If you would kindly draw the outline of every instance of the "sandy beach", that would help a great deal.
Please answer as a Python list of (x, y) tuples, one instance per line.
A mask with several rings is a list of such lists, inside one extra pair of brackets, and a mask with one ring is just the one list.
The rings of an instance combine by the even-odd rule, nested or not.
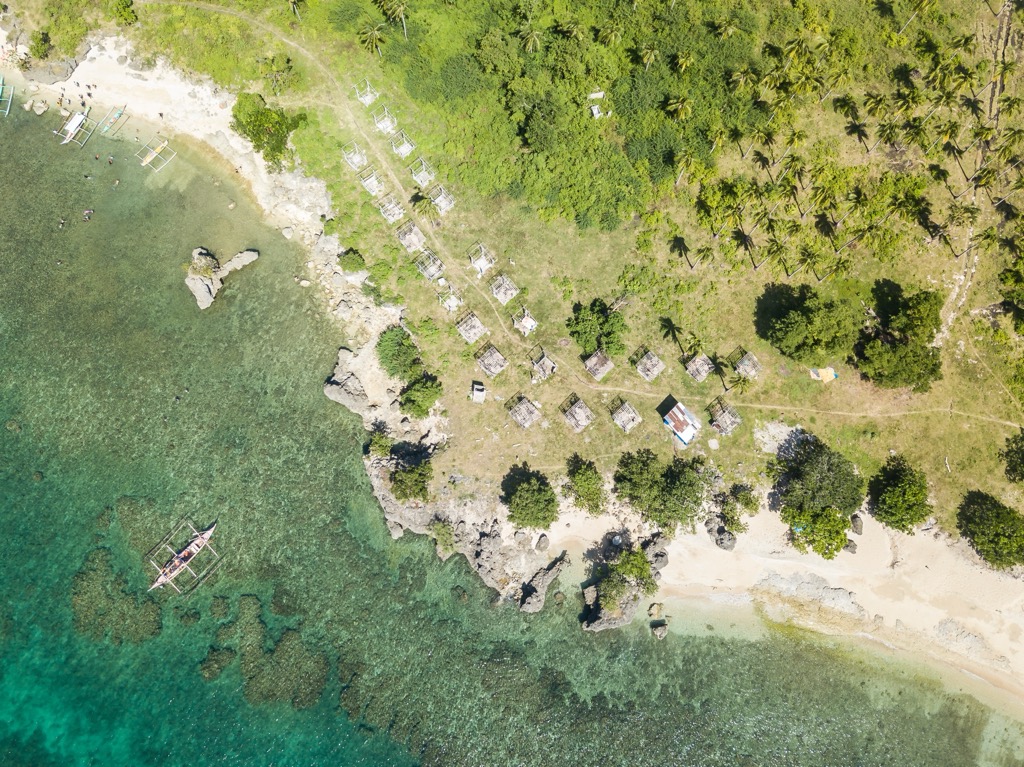
[[(775, 513), (765, 510), (752, 519), (733, 552), (719, 550), (705, 532), (678, 535), (669, 546), (669, 566), (664, 570), (658, 600), (675, 600), (677, 614), (695, 599), (828, 633), (866, 637), (911, 654), (914, 658), (951, 667), (973, 693), (1024, 716), (1024, 582), (1020, 577), (986, 568), (965, 542), (956, 542), (937, 530), (910, 536), (889, 531), (868, 516), (855, 555), (843, 552), (833, 561), (795, 551), (786, 540), (786, 528)], [(271, 174), (248, 142), (230, 131), (232, 95), (206, 81), (190, 79), (161, 61), (153, 69), (134, 69), (126, 41), (108, 37), (92, 48), (68, 81), (53, 85), (35, 85), (13, 71), (5, 74), (18, 86), (18, 99), (48, 99), (53, 110), (62, 91), (75, 99), (89, 83), (95, 112), (126, 103), (131, 137), (141, 121), (169, 137), (186, 136), (204, 143), (237, 169), (272, 223), (311, 247), (321, 234), (321, 216), (331, 210), (324, 182), (295, 173)], [(621, 523), (616, 516), (591, 517), (568, 509), (549, 533), (552, 553), (566, 548), (579, 570), (583, 552)]]

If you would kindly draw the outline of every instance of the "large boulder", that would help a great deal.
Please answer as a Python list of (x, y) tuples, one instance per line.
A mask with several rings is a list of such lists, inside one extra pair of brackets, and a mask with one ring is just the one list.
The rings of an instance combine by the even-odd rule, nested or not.
[(520, 601), (520, 608), (523, 612), (532, 613), (540, 612), (544, 605), (547, 591), (549, 586), (558, 576), (568, 561), (565, 550), (546, 567), (539, 569), (528, 582), (523, 585)]
[(195, 297), (198, 306), (201, 310), (209, 307), (223, 285), (224, 278), (232, 272), (236, 271), (258, 259), (259, 255), (258, 251), (248, 250), (240, 252), (223, 265), (204, 247), (194, 249), (185, 280), (186, 285)]
[(859, 514), (854, 514), (851, 518), (851, 529), (854, 534), (859, 535), (863, 535), (863, 517)]
[(723, 550), (730, 551), (734, 550), (736, 545), (737, 540), (735, 534), (727, 530), (722, 530), (715, 538), (716, 545)]

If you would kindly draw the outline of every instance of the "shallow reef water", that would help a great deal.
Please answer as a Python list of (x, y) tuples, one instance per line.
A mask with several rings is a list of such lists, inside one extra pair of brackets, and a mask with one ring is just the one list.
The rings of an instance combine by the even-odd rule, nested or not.
[[(533, 617), (494, 601), (460, 557), (441, 563), (423, 539), (391, 540), (360, 463), (364, 439), (359, 421), (323, 396), (322, 386), (344, 337), (323, 318), (315, 293), (296, 284), (304, 254), (270, 227), (224, 167), (182, 141), (178, 158), (159, 174), (138, 166), (131, 132), (120, 142), (96, 135), (84, 151), (56, 145), (56, 115), (39, 118), (16, 109), (0, 125), (0, 455), (0, 724), (0, 763), (7, 765), (555, 765), (830, 766), (1021, 765), (1021, 727), (964, 694), (947, 691), (935, 678), (834, 641), (789, 631), (769, 631), (757, 639), (677, 635), (658, 643), (639, 627), (594, 636), (578, 630), (579, 584), (560, 582), (564, 596)], [(144, 554), (182, 519), (218, 524), (214, 540), (223, 566), (187, 598), (167, 590), (146, 592), (154, 573)], [(197, 245), (223, 256), (256, 247), (261, 259), (230, 277), (212, 308), (200, 313), (183, 283), (183, 265)]]

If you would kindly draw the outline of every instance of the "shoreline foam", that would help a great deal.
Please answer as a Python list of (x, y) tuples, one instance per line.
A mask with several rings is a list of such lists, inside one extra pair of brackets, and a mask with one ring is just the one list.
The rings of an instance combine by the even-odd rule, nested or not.
[[(732, 553), (719, 550), (705, 533), (678, 535), (669, 545), (669, 560), (656, 601), (721, 604), (852, 641), (864, 641), (883, 654), (900, 653), (935, 670), (949, 683), (1024, 719), (1024, 585), (1019, 577), (986, 568), (965, 544), (936, 533), (907, 536), (887, 530), (868, 518), (855, 555), (843, 553), (831, 562), (797, 552), (785, 541), (785, 526), (767, 509), (753, 519)], [(232, 95), (203, 79), (191, 80), (162, 60), (150, 69), (132, 68), (129, 44), (124, 39), (105, 37), (96, 42), (68, 80), (95, 84), (94, 105), (117, 106), (127, 102), (131, 116), (171, 135), (183, 135), (202, 143), (238, 170), (270, 222), (300, 240), (312, 253), (306, 264), (325, 291), (331, 313), (349, 327), (351, 337), (363, 345), (399, 314), (393, 307), (376, 308), (331, 263), (338, 250), (336, 238), (322, 238), (321, 215), (331, 215), (331, 201), (323, 182), (296, 172), (271, 174), (247, 141), (230, 131)], [(609, 530), (633, 526), (639, 535), (644, 526), (620, 508), (597, 519), (565, 506), (563, 516), (547, 534), (551, 555), (565, 548), (576, 560)], [(367, 422), (381, 415), (407, 433), (414, 430), (389, 408), (394, 392), (374, 368), (373, 355), (364, 355), (358, 372), (363, 408), (344, 402)], [(511, 544), (511, 525), (493, 522), (497, 500), (483, 497), (467, 505), (450, 498), (447, 509), (488, 525)], [(373, 483), (396, 537), (406, 528), (426, 532), (394, 509), (382, 482)], [(47, 97), (54, 105), (62, 84), (42, 85), (31, 95)], [(434, 512), (422, 507), (406, 511), (428, 517)], [(524, 555), (512, 570), (535, 561)], [(19, 73), (9, 80), (30, 85)], [(538, 540), (532, 535), (528, 548), (532, 551)]]

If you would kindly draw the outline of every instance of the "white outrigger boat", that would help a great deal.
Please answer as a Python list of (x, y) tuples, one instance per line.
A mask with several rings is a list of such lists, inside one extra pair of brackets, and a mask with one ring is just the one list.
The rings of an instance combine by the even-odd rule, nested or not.
[(88, 117), (88, 111), (84, 112), (77, 112), (69, 118), (60, 131), (55, 131), (58, 135), (63, 137), (62, 145), (68, 144), (74, 139), (85, 123)]
[(207, 548), (216, 556), (218, 556), (208, 543), (216, 527), (216, 522), (207, 529), (201, 532), (192, 528), (194, 536), (186, 547), (178, 552), (168, 546), (173, 556), (162, 568), (153, 563), (160, 573), (149, 590), (160, 588), (168, 584), (178, 590), (173, 581), (178, 575), (187, 570), (198, 580), (195, 572), (190, 569), (189, 564), (202, 549)]

